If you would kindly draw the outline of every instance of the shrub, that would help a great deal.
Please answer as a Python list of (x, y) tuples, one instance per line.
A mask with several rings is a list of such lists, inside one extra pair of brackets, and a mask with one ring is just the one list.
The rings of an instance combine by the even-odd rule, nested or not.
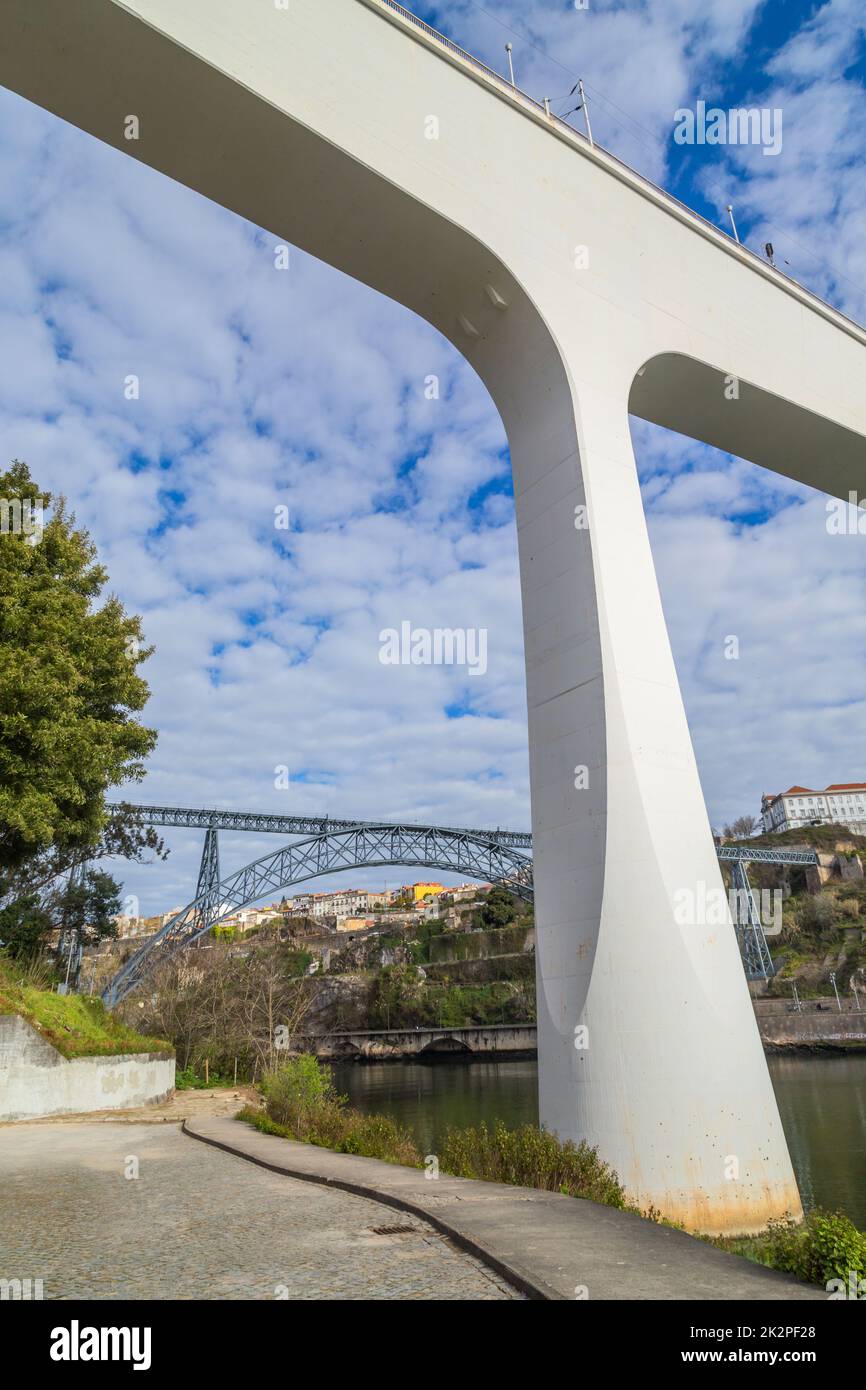
[(323, 1065), (311, 1054), (302, 1054), (287, 1061), (263, 1078), (261, 1088), (268, 1114), (277, 1123), (293, 1129), (306, 1127), (314, 1115), (330, 1105), (339, 1104), (342, 1100), (333, 1084), (331, 1068)]
[(234, 942), (237, 936), (237, 928), (233, 925), (229, 925), (217, 924), (210, 928), (210, 934), (214, 939), (231, 943)]
[(349, 1107), (345, 1097), (339, 1095), (333, 1083), (331, 1070), (308, 1053), (287, 1061), (263, 1079), (261, 1087), (266, 1107), (266, 1116), (248, 1110), (242, 1111), (239, 1118), (248, 1120), (264, 1131), (346, 1153), (356, 1154), (410, 1166), (420, 1166), (421, 1158), (411, 1136), (388, 1117), (380, 1115), (365, 1115)]
[(229, 1088), (236, 1084), (232, 1075), (221, 1073), (217, 1070), (209, 1071), (207, 1079), (192, 1066), (176, 1070), (175, 1079), (175, 1087), (177, 1091), (194, 1090), (207, 1090), (219, 1088)]
[(304, 977), (315, 957), (310, 952), (297, 948), (288, 948), (285, 953), (285, 963), (287, 975), (292, 978)]
[(831, 929), (835, 925), (837, 914), (836, 902), (832, 896), (823, 892), (806, 898), (800, 907), (800, 927), (811, 935), (820, 934)]
[(353, 1110), (340, 1111), (346, 1128), (335, 1146), (339, 1152), (358, 1154), (408, 1166), (420, 1166), (421, 1158), (413, 1140), (407, 1131), (401, 1130), (391, 1118), (380, 1114), (365, 1115)]
[(866, 1234), (858, 1230), (848, 1218), (841, 1214), (816, 1210), (809, 1213), (801, 1224), (787, 1221), (772, 1223), (765, 1235), (758, 1240), (755, 1253), (761, 1262), (805, 1280), (825, 1287), (831, 1279), (842, 1279), (847, 1285), (850, 1274), (854, 1273), (858, 1280), (866, 1278)]
[(510, 1131), (500, 1120), (490, 1130), (483, 1122), (478, 1128), (448, 1129), (440, 1156), (440, 1169), (458, 1176), (542, 1189), (622, 1208), (626, 1205), (625, 1194), (615, 1173), (584, 1140), (576, 1146), (572, 1141), (560, 1141), (556, 1136), (529, 1124)]

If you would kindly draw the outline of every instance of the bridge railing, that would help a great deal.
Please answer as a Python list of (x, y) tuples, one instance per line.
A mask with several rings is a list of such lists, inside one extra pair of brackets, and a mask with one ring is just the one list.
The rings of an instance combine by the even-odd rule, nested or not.
[(394, 0), (377, 0), (381, 5), (397, 13), (409, 23), (477, 69), (512, 93), (515, 93), (545, 114), (545, 109), (543, 105), (503, 76), (401, 5)]

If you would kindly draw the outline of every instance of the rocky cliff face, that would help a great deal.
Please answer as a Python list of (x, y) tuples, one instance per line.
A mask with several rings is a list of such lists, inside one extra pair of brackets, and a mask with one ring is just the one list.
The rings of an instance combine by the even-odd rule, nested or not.
[(369, 1017), (375, 985), (374, 979), (357, 974), (331, 975), (326, 974), (315, 978), (314, 999), (304, 1025), (306, 1031), (318, 1033), (337, 1031), (350, 1031), (369, 1027)]

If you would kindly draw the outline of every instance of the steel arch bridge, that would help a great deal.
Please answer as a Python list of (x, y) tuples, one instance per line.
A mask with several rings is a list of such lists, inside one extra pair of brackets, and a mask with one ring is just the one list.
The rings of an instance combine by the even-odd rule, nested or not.
[[(102, 997), (112, 1007), (140, 984), (158, 963), (198, 938), (226, 916), (268, 894), (315, 877), (352, 868), (397, 865), (434, 868), (505, 885), (527, 900), (532, 900), (532, 860), (519, 850), (532, 848), (530, 832), (496, 829), (474, 829), (385, 822), (367, 822), (322, 816), (292, 816), (231, 810), (125, 805), (144, 824), (206, 829), (204, 848), (195, 898), (132, 956), (110, 982)], [(747, 842), (724, 845), (717, 850), (719, 861), (730, 862), (733, 889), (740, 905), (735, 928), (747, 979), (767, 978), (775, 971), (746, 867), (751, 863), (813, 865), (818, 862), (815, 850), (754, 846)], [(257, 860), (225, 878), (221, 878), (218, 838), (219, 830), (298, 834), (306, 837)]]
[(368, 824), (340, 830), (327, 829), (306, 839), (287, 844), (221, 880), (215, 828), (208, 829), (196, 897), (123, 965), (101, 996), (108, 1007), (113, 1007), (140, 985), (157, 964), (161, 964), (232, 913), (268, 895), (320, 876), (348, 869), (395, 865), (424, 867), (459, 873), (481, 881), (500, 883), (525, 900), (533, 900), (531, 858), (483, 832), (411, 825)]

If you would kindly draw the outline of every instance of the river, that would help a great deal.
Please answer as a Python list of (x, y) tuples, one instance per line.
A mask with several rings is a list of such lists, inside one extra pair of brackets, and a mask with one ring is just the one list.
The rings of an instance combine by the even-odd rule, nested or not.
[[(815, 1057), (778, 1055), (767, 1059), (804, 1204), (842, 1211), (866, 1231), (866, 1056)], [(338, 1087), (360, 1111), (387, 1113), (413, 1132), (423, 1154), (434, 1152), (448, 1126), (464, 1126), (501, 1119), (510, 1127), (537, 1120), (537, 1065), (534, 1059), (510, 1060), (475, 1059), (470, 1061), (398, 1062), (341, 1064), (333, 1069)]]

